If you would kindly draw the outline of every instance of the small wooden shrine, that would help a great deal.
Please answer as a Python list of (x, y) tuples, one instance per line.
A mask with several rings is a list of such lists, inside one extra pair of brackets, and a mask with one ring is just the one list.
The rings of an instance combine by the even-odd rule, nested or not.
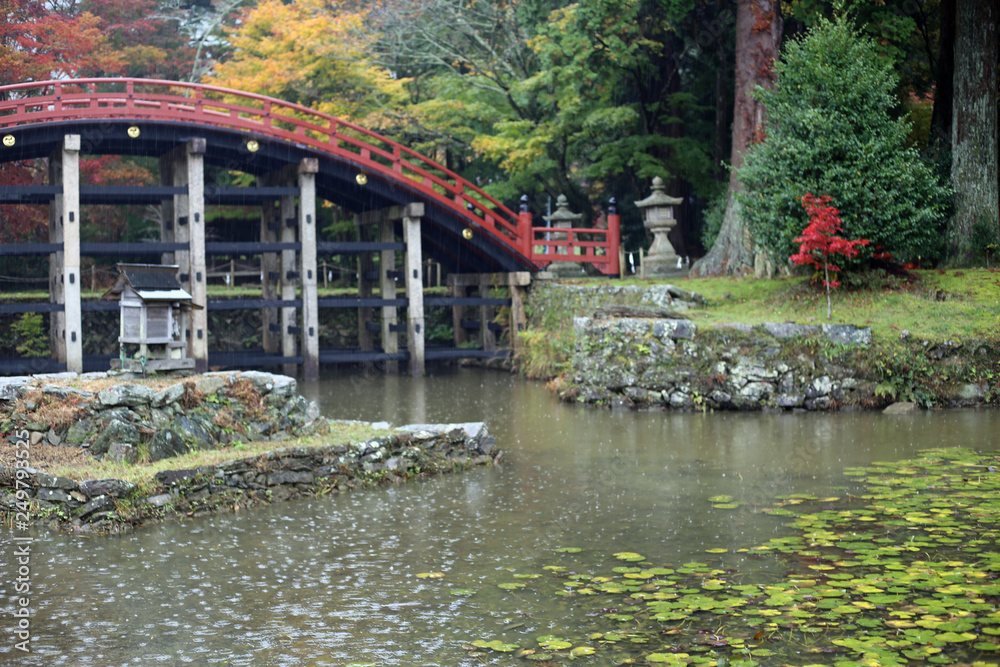
[(195, 360), (188, 355), (188, 331), (190, 324), (190, 310), (201, 307), (192, 303), (192, 295), (182, 288), (177, 277), (178, 265), (125, 264), (118, 263), (119, 274), (114, 285), (103, 295), (104, 300), (118, 299), (120, 303), (120, 361), (112, 361), (112, 367), (135, 372), (187, 369), (195, 368)]

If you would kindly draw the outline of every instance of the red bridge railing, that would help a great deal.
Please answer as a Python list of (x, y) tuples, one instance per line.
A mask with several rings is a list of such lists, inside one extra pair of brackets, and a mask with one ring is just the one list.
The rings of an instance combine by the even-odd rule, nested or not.
[[(0, 131), (9, 131), (21, 126), (50, 122), (109, 119), (179, 122), (236, 130), (254, 136), (265, 136), (310, 147), (349, 163), (365, 174), (376, 174), (438, 202), (466, 219), (470, 225), (483, 230), (512, 250), (541, 265), (552, 261), (551, 256), (534, 254), (535, 236), (530, 219), (516, 213), (469, 181), (419, 153), (362, 126), (295, 104), (261, 95), (207, 85), (163, 80), (95, 78), (25, 83), (0, 87)], [(587, 253), (566, 255), (566, 261), (590, 262), (607, 274), (617, 274), (618, 234), (610, 235), (608, 230), (571, 230), (604, 237), (604, 241), (573, 241), (574, 247), (586, 249)], [(597, 262), (596, 257), (614, 258), (615, 270), (603, 259)]]

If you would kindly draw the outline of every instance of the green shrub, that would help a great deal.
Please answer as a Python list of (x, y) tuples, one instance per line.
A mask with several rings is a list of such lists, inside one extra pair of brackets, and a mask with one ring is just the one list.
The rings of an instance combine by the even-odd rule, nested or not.
[(821, 21), (800, 39), (790, 42), (775, 69), (777, 78), (774, 90), (757, 89), (755, 95), (767, 106), (766, 139), (751, 148), (739, 173), (744, 189), (740, 202), (757, 248), (782, 265), (795, 250), (794, 239), (809, 222), (798, 198), (807, 193), (830, 195), (841, 213), (845, 238), (865, 238), (905, 262), (936, 259), (943, 250), (943, 235), (951, 192), (914, 149), (905, 147), (910, 125), (905, 118), (893, 119), (895, 76), (888, 61), (879, 55), (871, 40), (858, 34), (841, 19)]
[(48, 336), (43, 323), (43, 319), (41, 313), (24, 313), (13, 323), (16, 345), (15, 349), (21, 357), (43, 357), (49, 355), (49, 343)]

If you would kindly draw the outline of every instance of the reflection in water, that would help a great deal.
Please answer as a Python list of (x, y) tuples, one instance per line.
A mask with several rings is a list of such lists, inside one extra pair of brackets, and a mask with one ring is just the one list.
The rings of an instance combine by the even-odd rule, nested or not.
[[(591, 563), (603, 562), (615, 551), (639, 551), (660, 565), (706, 559), (705, 548), (755, 544), (783, 530), (778, 519), (752, 511), (782, 493), (826, 493), (849, 482), (838, 473), (845, 467), (908, 456), (923, 448), (952, 444), (989, 450), (1000, 419), (996, 412), (958, 411), (889, 418), (878, 414), (695, 414), (611, 412), (558, 403), (543, 387), (498, 373), (460, 371), (424, 378), (346, 375), (304, 389), (328, 416), (403, 423), (486, 420), (506, 455), (502, 465), (381, 490), (284, 503), (254, 511), (151, 527), (123, 537), (84, 540), (56, 534), (40, 533), (32, 554), (34, 655), (24, 661), (12, 653), (12, 641), (0, 646), (0, 662), (30, 665), (220, 664), (239, 665), (468, 665), (463, 643), (479, 637), (518, 637), (599, 630), (598, 619), (581, 619), (566, 602), (501, 591), (494, 585), (514, 572), (535, 572), (552, 561), (554, 547), (579, 546)], [(746, 561), (729, 553), (720, 562), (751, 577), (769, 578), (773, 561)], [(725, 493), (747, 504), (736, 511), (713, 510), (706, 498)], [(469, 598), (449, 594), (461, 587), (478, 591)], [(4, 550), (5, 572), (13, 571), (10, 548)], [(443, 579), (420, 579), (416, 574), (440, 571)], [(2, 583), (8, 604), (12, 593), (9, 575)], [(514, 660), (497, 657), (494, 664), (511, 664)]]

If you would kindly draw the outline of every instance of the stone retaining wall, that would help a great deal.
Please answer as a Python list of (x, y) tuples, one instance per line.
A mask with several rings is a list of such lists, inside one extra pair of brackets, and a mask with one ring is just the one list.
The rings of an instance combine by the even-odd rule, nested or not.
[(909, 341), (903, 348), (890, 351), (873, 349), (870, 329), (841, 325), (814, 326), (774, 323), (752, 326), (738, 324), (701, 329), (684, 319), (575, 317), (575, 351), (568, 375), (556, 384), (563, 399), (613, 407), (644, 408), (752, 410), (824, 410), (846, 408), (879, 408), (898, 400), (915, 400), (926, 405), (967, 406), (997, 403), (1000, 393), (993, 369), (997, 364), (998, 352), (985, 346)]
[(31, 517), (83, 532), (115, 532), (146, 522), (176, 515), (196, 516), (216, 511), (311, 495), (322, 495), (374, 484), (455, 471), (491, 462), (501, 455), (483, 423), (445, 425), (415, 425), (398, 428), (394, 433), (363, 442), (331, 444), (317, 447), (285, 447), (264, 454), (186, 470), (167, 470), (156, 473), (154, 485), (141, 489), (134, 484), (114, 479), (75, 481), (28, 468), (0, 468), (0, 516), (8, 525), (17, 520), (17, 512), (27, 512)]
[[(192, 451), (234, 442), (281, 441), (290, 437), (311, 434), (323, 423), (318, 406), (297, 394), (297, 382), (291, 377), (255, 371), (209, 373), (176, 380), (158, 388), (135, 382), (130, 374), (92, 373), (78, 375), (70, 373), (0, 378), (0, 432), (28, 430), (31, 444), (86, 447), (92, 455), (133, 461), (140, 457), (152, 462)], [(96, 382), (105, 387), (98, 391), (89, 390)]]

